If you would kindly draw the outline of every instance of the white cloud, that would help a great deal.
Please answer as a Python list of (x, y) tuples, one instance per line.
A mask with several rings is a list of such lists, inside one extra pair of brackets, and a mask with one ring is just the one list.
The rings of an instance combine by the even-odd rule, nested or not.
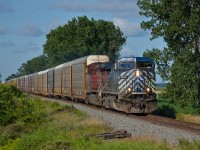
[(57, 2), (52, 4), (51, 7), (64, 10), (67, 11), (87, 11), (104, 12), (124, 12), (131, 11), (138, 8), (137, 7), (136, 1), (126, 0), (127, 1), (117, 0), (98, 0), (87, 2), (88, 3), (78, 0), (80, 1), (57, 1)]
[(24, 25), (20, 31), (22, 35), (29, 36), (39, 36), (43, 35), (43, 33), (41, 29), (40, 29), (36, 26), (32, 24), (26, 24), (28, 25)]
[(136, 22), (138, 23), (134, 22), (129, 22), (128, 20), (119, 18), (115, 18), (114, 17), (113, 22), (116, 26), (120, 27), (120, 28), (126, 37), (127, 36), (143, 36), (147, 33), (145, 31), (140, 28), (140, 23)]

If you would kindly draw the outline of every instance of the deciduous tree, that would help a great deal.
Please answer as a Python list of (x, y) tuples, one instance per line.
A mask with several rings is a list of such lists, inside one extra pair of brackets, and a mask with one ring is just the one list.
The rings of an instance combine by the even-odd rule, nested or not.
[(165, 42), (167, 43), (167, 47), (162, 50), (156, 49), (151, 50), (147, 50), (144, 54), (145, 56), (149, 56), (155, 59), (157, 63), (159, 72), (164, 79), (171, 80), (167, 87), (167, 92), (173, 102), (174, 101), (180, 103), (182, 106), (187, 105), (188, 102), (193, 102), (194, 106), (200, 107), (200, 54), (199, 43), (200, 27), (199, 29), (200, 21), (200, 0), (138, 0), (138, 5), (141, 10), (139, 14), (145, 16), (150, 19), (141, 23), (141, 27), (146, 30), (150, 30), (152, 35), (152, 39), (162, 37)]
[(82, 17), (74, 18), (66, 24), (55, 29), (46, 35), (47, 40), (44, 46), (44, 52), (48, 57), (50, 66), (54, 66), (74, 59), (85, 56), (93, 54), (104, 54), (109, 56), (113, 60), (118, 57), (120, 51), (122, 47), (125, 43), (126, 39), (123, 35), (122, 31), (111, 22), (109, 21), (89, 19), (85, 16)]

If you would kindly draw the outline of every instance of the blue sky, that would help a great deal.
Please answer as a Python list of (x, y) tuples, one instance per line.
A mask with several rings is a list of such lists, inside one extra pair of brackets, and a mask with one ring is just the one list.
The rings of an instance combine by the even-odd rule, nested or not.
[[(115, 25), (120, 27), (127, 39), (126, 45), (122, 48), (121, 53), (122, 56), (142, 56), (143, 52), (147, 49), (158, 48), (163, 48), (166, 44), (160, 39), (151, 41), (150, 38), (151, 36), (149, 31), (145, 31), (140, 28), (140, 24), (145, 18), (139, 15), (139, 9), (137, 6), (137, 0), (67, 0), (0, 0), (0, 72), (2, 75), (2, 82), (6, 78), (13, 73), (16, 73), (18, 68), (20, 67), (22, 63), (26, 63), (28, 59), (29, 60), (42, 54), (43, 50), (43, 45), (46, 40), (46, 34), (60, 25), (64, 25), (66, 23), (74, 17), (82, 16), (85, 15), (89, 18), (102, 19), (108, 21), (113, 21)], [(158, 82), (162, 81), (159, 77)]]

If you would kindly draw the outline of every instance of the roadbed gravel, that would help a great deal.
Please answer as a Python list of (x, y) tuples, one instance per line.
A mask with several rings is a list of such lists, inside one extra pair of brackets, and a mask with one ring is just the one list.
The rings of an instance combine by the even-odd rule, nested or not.
[(90, 116), (104, 121), (108, 124), (107, 125), (113, 129), (113, 131), (120, 130), (125, 130), (129, 133), (131, 133), (132, 137), (146, 137), (161, 141), (165, 141), (168, 143), (174, 144), (178, 144), (180, 139), (185, 139), (189, 141), (198, 140), (200, 140), (200, 135), (182, 130), (183, 129), (178, 129), (156, 125), (145, 121), (132, 118), (122, 114), (118, 114), (108, 111), (96, 109), (92, 107), (83, 105), (65, 100), (59, 100), (60, 103), (65, 104), (72, 105), (76, 108), (82, 111), (87, 113)]

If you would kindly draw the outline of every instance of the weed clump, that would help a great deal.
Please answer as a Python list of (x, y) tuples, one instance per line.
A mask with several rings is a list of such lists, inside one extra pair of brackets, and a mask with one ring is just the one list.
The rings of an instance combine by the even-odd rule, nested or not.
[(28, 129), (25, 126), (25, 125), (19, 122), (16, 123), (12, 124), (11, 124), (3, 128), (5, 129), (0, 133), (0, 146), (3, 146), (9, 143), (10, 140), (14, 140), (21, 137), (22, 136), (28, 133)]
[(179, 148), (185, 150), (191, 150), (191, 149), (195, 150), (199, 150), (200, 148), (200, 141), (195, 141), (189, 142), (189, 141), (184, 139), (180, 139), (179, 142)]
[(69, 142), (65, 141), (50, 141), (52, 142), (48, 142), (41, 147), (42, 150), (56, 150), (54, 149), (63, 150), (73, 150), (72, 147), (71, 147)]

